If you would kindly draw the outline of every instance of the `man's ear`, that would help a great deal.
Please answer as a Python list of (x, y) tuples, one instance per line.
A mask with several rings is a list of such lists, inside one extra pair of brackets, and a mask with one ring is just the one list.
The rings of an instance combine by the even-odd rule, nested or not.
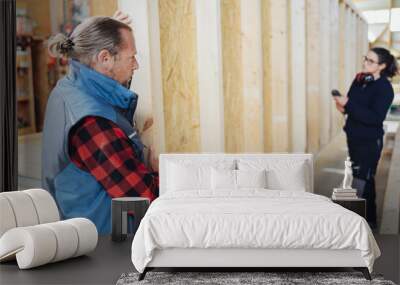
[(112, 68), (114, 64), (114, 58), (108, 50), (104, 49), (97, 54), (97, 63), (104, 69), (108, 71), (110, 71)]

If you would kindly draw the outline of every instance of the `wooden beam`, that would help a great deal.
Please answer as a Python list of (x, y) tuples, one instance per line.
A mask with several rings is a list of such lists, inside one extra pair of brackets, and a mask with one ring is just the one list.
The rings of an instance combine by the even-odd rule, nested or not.
[(288, 57), (289, 53), (288, 40), (288, 1), (282, 1), (264, 0), (262, 3), (262, 26), (263, 42), (264, 86), (264, 121), (265, 151), (288, 152), (291, 139), (289, 131), (289, 93), (288, 84), (289, 80)]
[(363, 21), (364, 38), (363, 53), (364, 54), (366, 54), (368, 51), (370, 47), (370, 45), (368, 35), (368, 23), (367, 23)]
[(196, 27), (195, 8), (195, 0), (181, 0), (177, 1), (159, 1), (161, 64), (164, 101), (165, 129), (166, 152), (200, 152), (200, 128), (199, 105), (198, 89)]
[(349, 86), (350, 86), (357, 72), (358, 60), (357, 55), (358, 57), (357, 50), (357, 14), (355, 14), (352, 10), (351, 17), (351, 61), (352, 65), (351, 66), (352, 68), (350, 72), (350, 78), (349, 82), (350, 82)]
[(291, 122), (290, 126), (291, 140), (290, 150), (294, 152), (305, 152), (307, 148), (307, 131), (306, 98), (306, 10), (305, 12), (306, 5), (305, 0), (289, 0), (289, 41), (289, 57), (290, 61), (289, 65), (290, 75), (289, 83)]
[(320, 0), (320, 14), (319, 12), (320, 20), (319, 18), (320, 24), (320, 95), (319, 93), (320, 111), (320, 147), (322, 147), (327, 144), (330, 140), (330, 132), (331, 110), (332, 99), (330, 95), (331, 91), (331, 63), (330, 59), (332, 51), (331, 52), (330, 31), (331, 27), (330, 16), (331, 13), (330, 8), (330, 1), (324, 0)]
[[(392, 20), (392, 15), (391, 10), (393, 7), (393, 0), (389, 0), (389, 12), (390, 10), (389, 17), (389, 26)], [(391, 48), (392, 48), (392, 32), (390, 28), (389, 29), (388, 33), (389, 31), (388, 47)]]
[(352, 39), (353, 33), (352, 28), (352, 10), (350, 9), (346, 6), (345, 13), (345, 39), (344, 37), (345, 51), (344, 57), (345, 63), (345, 70), (344, 68), (345, 75), (344, 92), (347, 93), (349, 88), (351, 84), (351, 81), (354, 75), (353, 72), (353, 65), (354, 59), (352, 49)]
[[(241, 0), (241, 29), (242, 63), (243, 89), (242, 91), (244, 112), (243, 120), (244, 152), (263, 152), (264, 148), (263, 119), (263, 79), (262, 50), (261, 27), (261, 5), (260, 0)], [(279, 69), (274, 71), (282, 74)]]
[(341, 1), (340, 0), (339, 9), (339, 79), (339, 91), (343, 94), (345, 94), (346, 90), (345, 91), (346, 81), (346, 71), (345, 73), (346, 65), (346, 47), (347, 43), (346, 38), (347, 34), (346, 29), (346, 4)]
[(367, 22), (361, 11), (354, 5), (354, 1), (352, 0), (340, 0), (340, 2), (346, 5), (347, 9), (351, 10), (352, 12), (356, 14), (366, 22)]
[[(340, 45), (341, 47), (339, 28), (340, 24), (339, 13), (339, 0), (330, 0), (330, 12), (331, 10), (330, 23), (331, 28), (330, 31), (330, 45), (331, 49), (330, 54), (330, 89), (340, 89), (339, 81), (340, 75), (340, 54)], [(331, 105), (331, 113), (330, 136), (331, 138), (335, 137), (341, 129), (342, 125), (342, 116), (338, 110), (332, 100)]]
[(318, 152), (320, 147), (320, 123), (321, 115), (319, 103), (320, 101), (320, 82), (321, 78), (320, 69), (320, 61), (321, 49), (320, 45), (321, 41), (320, 39), (321, 35), (320, 30), (320, 1), (311, 0), (307, 0), (306, 4), (307, 16), (307, 85), (307, 151), (314, 154)]
[(196, 14), (197, 42), (198, 90), (200, 106), (200, 124), (201, 150), (204, 152), (224, 152), (224, 107), (222, 67), (221, 19), (221, 5), (220, 0), (212, 1), (196, 0)]
[(243, 90), (242, 63), (241, 30), (241, 4), (240, 0), (221, 0), (222, 45), (223, 71), (224, 114), (225, 151), (232, 153), (242, 152), (244, 148), (243, 127), (244, 129), (243, 118), (244, 112), (242, 90)]
[(358, 17), (356, 17), (356, 56), (357, 54), (356, 61), (356, 69), (358, 73), (361, 69), (362, 62), (362, 58), (361, 53), (362, 55), (361, 49), (362, 43), (363, 43), (361, 39), (362, 36), (361, 31), (361, 19)]

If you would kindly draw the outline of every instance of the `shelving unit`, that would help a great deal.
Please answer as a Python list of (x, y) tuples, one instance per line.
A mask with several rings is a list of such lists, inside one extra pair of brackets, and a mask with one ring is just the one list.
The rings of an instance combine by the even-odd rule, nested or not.
[(16, 84), (17, 106), (17, 114), (18, 134), (23, 135), (37, 132), (36, 131), (35, 108), (35, 104), (33, 84), (32, 59), (32, 54), (31, 47), (32, 37), (29, 35), (18, 35), (17, 38), (16, 67)]

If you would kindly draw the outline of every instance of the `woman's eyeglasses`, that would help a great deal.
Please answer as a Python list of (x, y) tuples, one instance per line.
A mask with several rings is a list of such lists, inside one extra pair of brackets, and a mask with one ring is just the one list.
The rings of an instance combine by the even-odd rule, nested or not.
[(371, 59), (366, 56), (363, 56), (363, 61), (368, 63), (370, 65), (374, 64), (378, 64), (379, 63)]

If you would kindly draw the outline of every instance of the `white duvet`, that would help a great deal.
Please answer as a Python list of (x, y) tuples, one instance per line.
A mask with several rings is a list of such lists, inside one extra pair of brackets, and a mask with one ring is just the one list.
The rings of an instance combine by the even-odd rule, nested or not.
[(141, 273), (152, 258), (155, 249), (176, 248), (257, 248), (346, 249), (359, 249), (367, 267), (371, 273), (374, 261), (380, 255), (380, 251), (367, 222), (360, 216), (334, 203), (329, 199), (323, 196), (299, 191), (283, 191), (259, 189), (240, 190), (211, 192), (201, 191), (183, 191), (166, 193), (154, 201), (141, 222), (132, 244), (132, 261), (136, 269)]

